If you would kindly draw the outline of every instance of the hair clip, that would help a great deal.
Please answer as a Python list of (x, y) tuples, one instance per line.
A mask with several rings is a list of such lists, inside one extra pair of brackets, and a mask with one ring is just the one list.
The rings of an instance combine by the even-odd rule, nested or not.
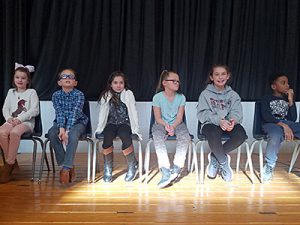
[(27, 65), (25, 66), (21, 64), (17, 63), (15, 63), (15, 70), (18, 68), (22, 67), (23, 68), (27, 68), (30, 73), (35, 71), (35, 67), (31, 65)]

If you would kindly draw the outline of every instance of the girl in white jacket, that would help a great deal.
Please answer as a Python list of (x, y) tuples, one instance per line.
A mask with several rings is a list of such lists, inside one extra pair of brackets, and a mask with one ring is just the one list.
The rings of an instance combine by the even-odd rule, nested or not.
[(137, 175), (138, 163), (135, 157), (131, 135), (136, 134), (140, 138), (137, 111), (135, 105), (135, 98), (133, 94), (129, 89), (127, 79), (123, 73), (119, 71), (116, 71), (111, 74), (108, 80), (106, 88), (101, 94), (99, 98), (100, 103), (99, 122), (96, 130), (96, 134), (102, 133), (104, 136), (103, 146), (104, 164), (104, 171), (103, 180), (106, 182), (112, 182), (113, 156), (113, 140), (116, 136), (120, 137), (122, 144), (122, 150), (128, 164), (128, 169), (125, 178), (125, 182), (133, 181)]

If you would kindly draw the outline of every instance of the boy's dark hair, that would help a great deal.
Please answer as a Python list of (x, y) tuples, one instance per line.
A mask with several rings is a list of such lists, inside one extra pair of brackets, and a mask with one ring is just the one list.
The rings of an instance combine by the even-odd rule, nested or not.
[(13, 76), (12, 85), (14, 88), (17, 88), (14, 81), (15, 74), (17, 71), (25, 73), (27, 76), (28, 83), (26, 87), (27, 88), (29, 88), (31, 85), (32, 80), (31, 79), (31, 75), (29, 71), (26, 67), (17, 67), (19, 68), (15, 69)]
[(99, 97), (98, 102), (100, 102), (102, 97), (103, 97), (106, 102), (109, 92), (112, 96), (110, 102), (114, 104), (115, 105), (119, 104), (119, 99), (115, 92), (113, 90), (111, 86), (112, 83), (116, 76), (117, 77), (122, 77), (124, 81), (124, 89), (127, 90), (131, 87), (130, 86), (128, 82), (127, 78), (123, 72), (119, 71), (114, 71), (109, 77), (107, 81), (107, 84), (105, 89), (101, 93)]
[(288, 76), (284, 73), (274, 73), (276, 74), (271, 74), (273, 75), (269, 76), (269, 84), (271, 87), (272, 83), (273, 85), (275, 81), (280, 77), (284, 76), (288, 78)]

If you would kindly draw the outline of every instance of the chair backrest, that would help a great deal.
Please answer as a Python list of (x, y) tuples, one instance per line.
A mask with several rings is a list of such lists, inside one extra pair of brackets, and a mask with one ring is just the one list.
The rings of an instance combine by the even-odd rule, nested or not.
[(258, 100), (255, 104), (254, 114), (253, 127), (253, 137), (256, 139), (260, 139), (265, 137), (267, 135), (263, 132), (262, 128), (262, 124), (261, 107), (261, 102), (259, 101)]
[(82, 110), (84, 114), (88, 117), (88, 121), (86, 129), (86, 134), (88, 137), (92, 137), (92, 130), (91, 121), (90, 108), (89, 101), (85, 101), (84, 103), (83, 110)]
[(39, 116), (38, 114), (35, 118), (35, 125), (34, 130), (32, 136), (41, 137), (43, 132), (42, 124), (41, 115), (41, 110), (39, 114)]

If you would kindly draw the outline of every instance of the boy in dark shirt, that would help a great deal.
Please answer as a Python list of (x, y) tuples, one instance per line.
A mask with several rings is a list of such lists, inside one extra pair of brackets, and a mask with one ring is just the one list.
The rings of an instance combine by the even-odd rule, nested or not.
[(296, 106), (293, 98), (294, 94), (293, 89), (290, 89), (287, 76), (283, 74), (275, 74), (269, 78), (269, 83), (274, 94), (263, 97), (261, 103), (261, 110), (263, 126), (262, 126), (264, 131), (267, 135), (267, 143), (265, 159), (266, 162), (263, 169), (263, 180), (267, 181), (271, 179), (273, 175), (273, 172), (278, 156), (277, 157), (280, 147), (280, 143), (284, 141), (284, 140), (289, 141), (295, 138), (300, 138), (300, 123), (296, 122), (297, 115)]

